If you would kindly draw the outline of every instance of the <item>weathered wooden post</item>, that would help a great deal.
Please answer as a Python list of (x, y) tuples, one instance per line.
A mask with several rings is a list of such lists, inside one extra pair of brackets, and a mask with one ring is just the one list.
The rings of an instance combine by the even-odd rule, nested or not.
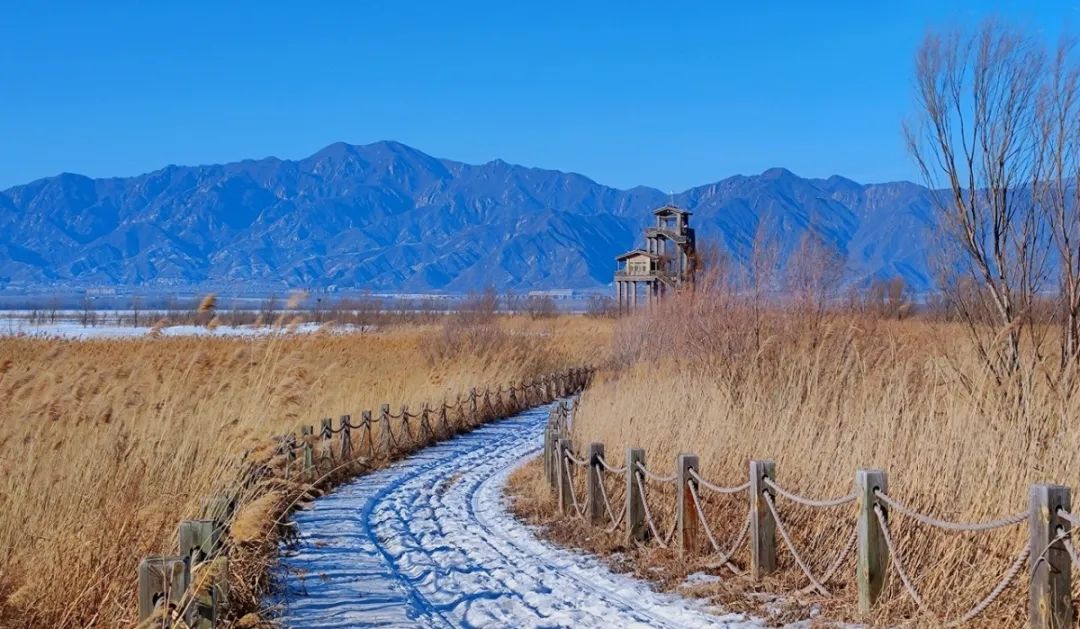
[(682, 453), (677, 456), (676, 465), (677, 487), (676, 503), (678, 536), (679, 542), (678, 546), (680, 553), (684, 554), (695, 551), (698, 545), (698, 536), (699, 522), (698, 511), (691, 490), (691, 486), (696, 492), (698, 483), (690, 472), (699, 470), (699, 459), (697, 455)]
[(178, 538), (179, 556), (189, 561), (189, 565), (194, 565), (210, 558), (217, 554), (221, 548), (223, 527), (220, 521), (208, 519), (201, 520), (182, 520), (178, 528)]
[(750, 543), (751, 555), (750, 570), (752, 578), (756, 580), (776, 570), (776, 561), (775, 521), (764, 497), (765, 492), (770, 491), (765, 483), (765, 479), (775, 480), (775, 463), (771, 461), (763, 461), (751, 460), (749, 466), (750, 534)]
[(441, 427), (442, 436), (447, 439), (452, 433), (449, 423), (445, 401), (443, 402), (439, 415), (439, 423)]
[(875, 497), (875, 491), (887, 493), (887, 474), (880, 470), (857, 470), (855, 480), (856, 490), (858, 497), (857, 546), (857, 581), (859, 610), (864, 613), (870, 611), (876, 604), (885, 585), (890, 559), (886, 542), (879, 520), (875, 512), (875, 505), (885, 512), (887, 506)]
[(339, 431), (341, 435), (341, 439), (339, 449), (339, 454), (341, 459), (346, 460), (350, 459), (352, 455), (351, 428), (351, 415), (340, 415), (339, 424)]
[(326, 417), (321, 420), (320, 433), (321, 442), (320, 447), (320, 458), (329, 461), (333, 461), (332, 448), (332, 438), (333, 434), (332, 423), (332, 418)]
[(1029, 561), (1032, 570), (1029, 588), (1029, 618), (1032, 629), (1056, 629), (1074, 626), (1071, 594), (1071, 559), (1061, 534), (1070, 530), (1070, 523), (1058, 514), (1058, 510), (1071, 511), (1071, 493), (1068, 487), (1057, 485), (1042, 484), (1032, 486), (1030, 490), (1030, 509), (1029, 522), (1031, 551)]
[(603, 443), (594, 442), (589, 444), (587, 455), (589, 463), (587, 470), (587, 514), (592, 524), (599, 524), (603, 523), (605, 516), (601, 482), (603, 482), (601, 465), (600, 461), (603, 457), (605, 452)]
[(424, 402), (420, 415), (420, 425), (422, 436), (422, 442), (426, 444), (434, 441), (436, 437), (430, 423), (429, 415), (430, 411), (428, 403)]
[(227, 557), (220, 556), (224, 529), (222, 522), (213, 520), (183, 520), (178, 527), (178, 538), (179, 556), (186, 560), (190, 571), (198, 568), (194, 592), (194, 604), (191, 610), (196, 622), (215, 623), (220, 606), (224, 604), (228, 590), (228, 570)]
[(554, 487), (552, 460), (553, 438), (553, 433), (549, 422), (544, 431), (544, 440), (543, 461), (545, 478), (550, 485)]
[(285, 477), (288, 481), (291, 477), (293, 465), (296, 459), (296, 438), (295, 433), (290, 433), (284, 437), (283, 446), (286, 454), (285, 461)]
[(138, 589), (139, 621), (145, 620), (150, 617), (159, 606), (167, 608), (179, 603), (188, 589), (190, 574), (187, 562), (180, 557), (170, 556), (151, 556), (143, 559), (138, 566)]
[(638, 465), (645, 466), (645, 450), (640, 448), (627, 448), (625, 462), (626, 468), (626, 516), (627, 522), (628, 540), (632, 542), (646, 540), (648, 535), (648, 529), (646, 525), (644, 513), (644, 503), (645, 497), (643, 493), (644, 483), (637, 483)]
[[(364, 429), (368, 446), (368, 454), (369, 458), (374, 459), (376, 455), (376, 449), (373, 437), (372, 424), (372, 411), (368, 410), (364, 410), (361, 415), (362, 419), (362, 425)], [(365, 437), (361, 436), (361, 440)]]
[(409, 429), (410, 416), (408, 404), (403, 404), (400, 411), (401, 425), (401, 431), (399, 435), (400, 440), (403, 441), (407, 438), (409, 439), (410, 443), (406, 450), (407, 450), (414, 446), (416, 441), (415, 437)]
[(314, 432), (313, 426), (305, 426), (301, 428), (303, 460), (303, 473), (306, 481), (310, 481), (314, 479), (316, 470), (314, 460), (313, 450), (311, 442)]
[(387, 459), (391, 458), (392, 444), (391, 440), (392, 436), (390, 422), (390, 404), (382, 404), (380, 410), (380, 426), (382, 449), (385, 454)]
[(558, 488), (560, 512), (564, 514), (570, 514), (573, 508), (573, 498), (571, 494), (571, 484), (573, 481), (571, 474), (570, 465), (566, 458), (567, 454), (571, 449), (571, 443), (569, 439), (558, 439), (556, 453), (557, 461), (557, 470), (559, 482)]

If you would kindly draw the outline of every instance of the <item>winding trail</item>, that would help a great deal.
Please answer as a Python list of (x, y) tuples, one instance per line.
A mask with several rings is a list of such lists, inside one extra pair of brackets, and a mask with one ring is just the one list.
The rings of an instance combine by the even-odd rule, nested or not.
[(646, 583), (609, 571), (597, 559), (546, 544), (508, 513), (501, 494), (508, 474), (527, 456), (538, 451), (547, 409), (540, 407), (420, 451), (387, 468), (355, 479), (294, 515), (299, 528), (299, 544), (285, 550), (281, 569), (286, 589), (275, 602), (282, 608), (280, 620), (284, 626), (321, 628), (367, 626), (450, 627), (497, 626), (532, 627), (641, 627), (760, 626), (738, 615), (711, 615), (702, 604), (651, 590)]

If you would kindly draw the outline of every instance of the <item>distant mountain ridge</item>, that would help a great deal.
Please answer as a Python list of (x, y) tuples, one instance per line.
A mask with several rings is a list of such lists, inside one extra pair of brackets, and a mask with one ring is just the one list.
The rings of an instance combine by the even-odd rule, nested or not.
[[(671, 200), (668, 194), (646, 186), (623, 190), (605, 186), (578, 174), (518, 166), (497, 160), (477, 166), (435, 157), (394, 141), (358, 146), (337, 142), (302, 160), (261, 159), (206, 166), (172, 166), (134, 177), (94, 179), (67, 173), (0, 191), (0, 285), (139, 285), (160, 287), (251, 282), (281, 286), (314, 288), (331, 286), (399, 292), (464, 292), (492, 284), (499, 289), (596, 288), (610, 283), (616, 255), (641, 243), (640, 228), (650, 220), (650, 210)], [(755, 176), (735, 176), (673, 195), (676, 204), (692, 211), (700, 242), (714, 242), (744, 260), (760, 224), (774, 231), (780, 250), (787, 256), (809, 229), (843, 256), (849, 283), (900, 275), (916, 290), (928, 287), (925, 243), (933, 225), (930, 191), (913, 183), (860, 184), (841, 177), (805, 179), (777, 167)]]

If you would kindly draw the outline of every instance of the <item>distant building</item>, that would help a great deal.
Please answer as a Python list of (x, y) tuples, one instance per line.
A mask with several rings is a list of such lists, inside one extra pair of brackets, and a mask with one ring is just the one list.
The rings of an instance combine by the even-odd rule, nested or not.
[(548, 290), (537, 290), (528, 292), (527, 296), (531, 298), (541, 298), (564, 299), (566, 300), (575, 298), (575, 291), (572, 289), (550, 289)]
[(667, 295), (693, 289), (697, 263), (694, 230), (689, 227), (690, 212), (671, 205), (666, 205), (655, 210), (656, 225), (645, 230), (646, 248), (629, 251), (617, 257), (617, 269), (615, 274), (616, 296), (620, 314), (645, 306), (650, 306)]

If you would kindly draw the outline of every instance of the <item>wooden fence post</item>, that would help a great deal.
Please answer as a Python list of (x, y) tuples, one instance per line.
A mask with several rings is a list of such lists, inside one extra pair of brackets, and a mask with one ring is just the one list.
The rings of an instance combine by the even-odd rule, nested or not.
[(645, 497), (641, 491), (644, 486), (643, 482), (640, 487), (637, 481), (637, 465), (645, 466), (645, 450), (640, 448), (627, 448), (625, 462), (626, 468), (626, 512), (628, 537), (629, 542), (644, 541), (648, 535), (648, 529), (645, 522), (644, 509), (644, 503)]
[(341, 440), (339, 448), (339, 454), (341, 459), (346, 460), (350, 459), (352, 455), (351, 428), (351, 415), (341, 415), (339, 421), (339, 431), (341, 435)]
[(553, 439), (553, 433), (549, 422), (544, 431), (544, 441), (543, 460), (545, 479), (554, 488), (552, 459)]
[(332, 438), (333, 434), (332, 423), (332, 418), (326, 417), (321, 420), (320, 436), (321, 438), (320, 451), (320, 459), (325, 459), (329, 461), (333, 461), (332, 448)]
[(605, 515), (601, 484), (603, 480), (600, 460), (604, 455), (604, 444), (596, 442), (589, 443), (587, 456), (589, 463), (587, 470), (587, 514), (592, 524), (600, 524), (604, 522)]
[(751, 460), (749, 466), (749, 493), (751, 524), (750, 529), (750, 545), (751, 555), (750, 570), (752, 578), (756, 580), (776, 570), (776, 561), (775, 521), (763, 494), (769, 490), (763, 481), (767, 478), (775, 480), (775, 462)]
[[(189, 569), (201, 564), (199, 572), (200, 577), (195, 585), (197, 589), (193, 593), (194, 602), (190, 610), (195, 622), (194, 626), (201, 626), (199, 622), (208, 623), (211, 627), (216, 622), (219, 610), (224, 601), (228, 589), (227, 582), (228, 574), (227, 557), (218, 557), (222, 549), (223, 524), (219, 521), (211, 520), (183, 520), (178, 527), (178, 538), (179, 556), (186, 561)], [(210, 574), (210, 579), (203, 578), (203, 574)]]
[(870, 611), (876, 604), (885, 585), (890, 559), (883, 531), (874, 509), (876, 505), (887, 514), (886, 506), (876, 498), (875, 491), (887, 493), (887, 474), (880, 470), (857, 470), (855, 482), (858, 499), (857, 542), (857, 569), (856, 573), (859, 611), (865, 613)]
[(1071, 511), (1071, 491), (1066, 486), (1043, 484), (1032, 486), (1030, 490), (1030, 511), (1029, 520), (1031, 553), (1028, 562), (1032, 569), (1029, 590), (1029, 618), (1032, 629), (1055, 629), (1073, 626), (1073, 615), (1071, 595), (1071, 559), (1060, 534), (1070, 530), (1070, 523), (1058, 514), (1058, 510)]
[(285, 478), (290, 480), (293, 469), (293, 465), (297, 457), (296, 453), (297, 443), (295, 432), (285, 435), (283, 446), (286, 454), (285, 471)]
[(143, 558), (138, 567), (138, 589), (139, 621), (145, 620), (150, 617), (159, 605), (167, 608), (180, 602), (188, 588), (190, 577), (189, 567), (181, 557), (152, 556)]
[(316, 470), (314, 460), (313, 450), (311, 442), (314, 432), (313, 426), (305, 426), (301, 428), (303, 460), (303, 473), (306, 480), (310, 481), (314, 479)]
[(189, 561), (189, 565), (194, 565), (215, 556), (221, 549), (223, 526), (220, 521), (206, 519), (202, 520), (182, 520), (178, 528), (178, 538), (179, 556)]
[(697, 480), (691, 475), (691, 471), (697, 471), (699, 467), (699, 456), (692, 454), (683, 453), (678, 455), (676, 460), (677, 492), (676, 500), (678, 536), (679, 542), (678, 546), (680, 553), (685, 554), (695, 551), (698, 545), (697, 541), (699, 524), (698, 511), (690, 490), (692, 486), (697, 491)]
[(399, 438), (402, 440), (409, 439), (409, 446), (405, 449), (407, 451), (415, 446), (416, 439), (409, 429), (410, 414), (408, 404), (402, 405), (400, 413), (401, 417), (401, 432)]
[[(372, 411), (368, 410), (364, 410), (361, 415), (362, 419), (362, 425), (365, 432), (368, 445), (368, 454), (369, 458), (374, 459), (376, 455), (376, 449), (373, 436), (372, 425)], [(365, 436), (361, 435), (361, 440), (363, 440)]]
[(390, 404), (382, 404), (380, 410), (380, 421), (382, 449), (385, 454), (387, 459), (391, 458), (392, 445), (391, 441), (392, 437), (389, 414), (390, 414)]
[(422, 435), (422, 442), (426, 444), (435, 441), (436, 437), (430, 423), (430, 410), (429, 405), (426, 401), (422, 407), (420, 418), (420, 424)]
[(571, 494), (571, 489), (572, 477), (570, 473), (570, 464), (566, 459), (566, 455), (571, 449), (571, 443), (569, 439), (561, 439), (557, 440), (556, 457), (557, 471), (559, 482), (558, 488), (560, 511), (563, 514), (570, 514), (573, 507), (573, 502)]

